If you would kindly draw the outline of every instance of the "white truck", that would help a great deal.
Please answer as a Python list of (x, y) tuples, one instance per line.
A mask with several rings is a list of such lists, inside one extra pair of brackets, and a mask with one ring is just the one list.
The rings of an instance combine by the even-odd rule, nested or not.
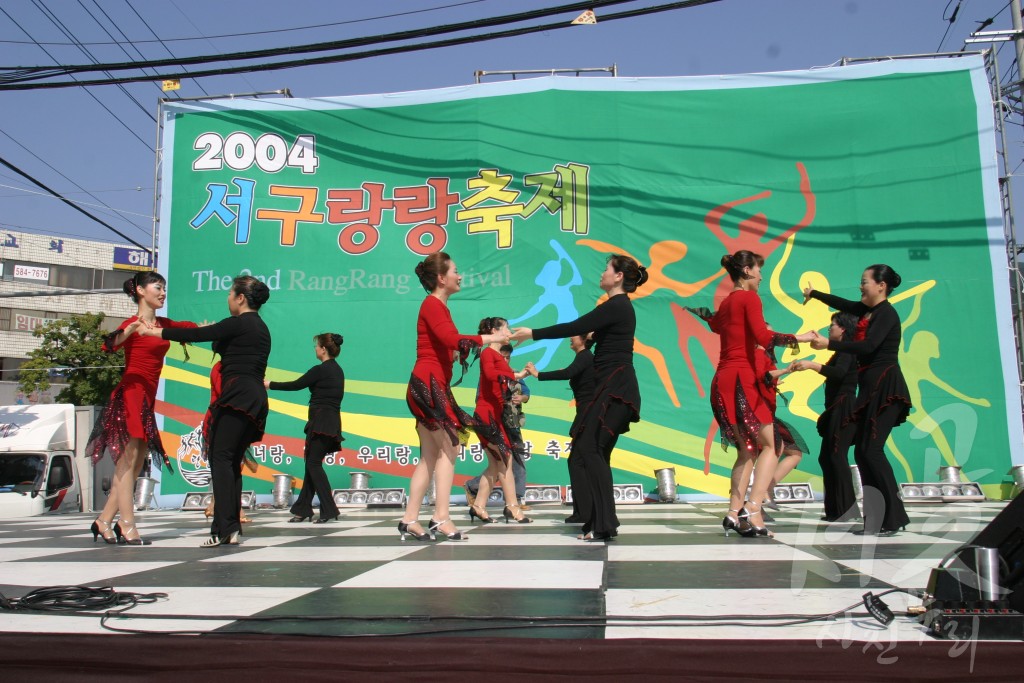
[(92, 425), (94, 409), (62, 404), (0, 406), (0, 519), (77, 512), (92, 509), (91, 500), (86, 500), (82, 492), (92, 492), (93, 467), (83, 453)]

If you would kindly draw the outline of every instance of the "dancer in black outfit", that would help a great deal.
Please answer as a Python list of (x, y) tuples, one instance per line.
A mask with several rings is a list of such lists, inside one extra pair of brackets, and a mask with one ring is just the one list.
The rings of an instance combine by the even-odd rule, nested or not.
[(311, 368), (298, 379), (288, 382), (265, 381), (264, 385), (270, 390), (295, 391), (309, 388), (311, 392), (309, 406), (304, 453), (305, 465), (304, 480), (298, 499), (290, 510), (293, 516), (288, 522), (298, 523), (312, 518), (313, 512), (312, 501), (315, 493), (320, 503), (320, 516), (314, 523), (325, 523), (337, 519), (340, 513), (333, 499), (331, 486), (323, 467), (323, 461), (328, 454), (338, 451), (341, 446), (341, 432), (340, 405), (344, 396), (344, 371), (335, 360), (343, 343), (342, 334), (324, 333), (313, 337), (315, 355), (322, 363)]
[(217, 347), (221, 355), (222, 390), (214, 405), (211, 429), (210, 463), (215, 506), (210, 538), (200, 547), (213, 547), (238, 544), (241, 531), (240, 519), (242, 482), (241, 465), (247, 446), (262, 439), (268, 412), (267, 396), (263, 381), (271, 346), (270, 331), (258, 313), (259, 308), (270, 298), (270, 291), (266, 284), (251, 276), (235, 277), (227, 298), (230, 316), (213, 325), (191, 329), (147, 328), (141, 333), (174, 341), (195, 342), (218, 342)]
[[(824, 522), (846, 521), (860, 517), (847, 454), (852, 444), (856, 426), (851, 417), (856, 399), (857, 378), (856, 359), (852, 354), (836, 351), (825, 364), (807, 360), (797, 360), (789, 366), (792, 371), (812, 370), (824, 376), (824, 409), (817, 421), (817, 430), (822, 439), (818, 461), (822, 471), (824, 491)], [(851, 314), (839, 312), (832, 315), (829, 336), (829, 340), (848, 341), (853, 340), (858, 319)]]
[[(570, 435), (575, 433), (582, 409), (592, 401), (596, 388), (594, 368), (594, 356), (590, 350), (594, 342), (589, 336), (572, 336), (570, 340), (570, 346), (576, 353), (572, 363), (564, 369), (553, 371), (538, 371), (532, 362), (527, 363), (526, 370), (540, 381), (568, 380), (576, 405), (576, 414), (569, 431)], [(573, 458), (571, 451), (568, 460), (568, 472), (573, 493), (572, 514), (564, 522), (585, 524), (589, 519), (592, 503), (582, 458)]]
[(607, 266), (601, 277), (600, 286), (607, 294), (607, 300), (577, 320), (540, 329), (518, 328), (512, 335), (513, 341), (552, 339), (583, 335), (592, 332), (597, 345), (594, 361), (596, 388), (594, 398), (581, 409), (573, 430), (573, 458), (579, 457), (587, 479), (587, 487), (592, 497), (590, 517), (584, 522), (582, 541), (604, 541), (616, 536), (619, 523), (616, 517), (610, 461), (611, 454), (619, 436), (629, 430), (629, 424), (640, 420), (641, 397), (633, 364), (633, 346), (636, 324), (635, 312), (628, 294), (646, 282), (648, 277), (646, 269), (629, 256), (615, 254), (609, 257)]
[(819, 335), (811, 342), (812, 348), (848, 352), (858, 357), (858, 395), (850, 420), (855, 421), (854, 452), (864, 490), (864, 528), (855, 533), (871, 535), (893, 536), (909, 522), (892, 468), (884, 453), (884, 444), (893, 428), (905, 422), (911, 408), (908, 388), (898, 362), (898, 356), (901, 345), (901, 322), (898, 314), (888, 300), (888, 296), (902, 282), (900, 276), (887, 265), (878, 264), (867, 267), (862, 276), (860, 289), (862, 296), (859, 302), (815, 291), (810, 285), (804, 290), (805, 300), (813, 298), (841, 311), (853, 314), (860, 318), (852, 341), (831, 341)]

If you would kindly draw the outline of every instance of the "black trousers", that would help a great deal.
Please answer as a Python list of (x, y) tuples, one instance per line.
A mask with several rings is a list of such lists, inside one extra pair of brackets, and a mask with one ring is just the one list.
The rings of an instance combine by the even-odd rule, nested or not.
[(868, 415), (859, 420), (854, 438), (855, 450), (854, 458), (858, 466), (865, 493), (864, 500), (864, 529), (870, 532), (876, 532), (880, 529), (895, 530), (907, 524), (909, 519), (899, 493), (899, 489), (891, 466), (884, 451), (884, 445), (904, 407), (898, 404), (888, 406), (877, 415), (873, 427)]
[(587, 525), (592, 517), (593, 498), (590, 491), (586, 469), (583, 462), (584, 458), (581, 453), (577, 458), (576, 451), (576, 441), (574, 440), (571, 447), (570, 456), (567, 461), (568, 473), (573, 496), (572, 507), (572, 516)]
[[(611, 455), (620, 434), (627, 430), (632, 413), (631, 408), (620, 401), (610, 400), (607, 405), (602, 419), (591, 419), (582, 429), (573, 442), (571, 461), (579, 457), (578, 467), (582, 468), (587, 484), (580, 489), (585, 489), (590, 495), (589, 507), (591, 512), (583, 528), (584, 533), (592, 532), (596, 535), (616, 535), (619, 524), (616, 514), (610, 460)], [(581, 513), (586, 518), (585, 507), (588, 503), (581, 500), (579, 506)], [(577, 489), (574, 484), (573, 493), (575, 500)]]
[(323, 466), (323, 462), (328, 453), (332, 452), (333, 439), (323, 435), (313, 435), (307, 437), (305, 444), (305, 463), (303, 484), (298, 498), (291, 508), (291, 513), (296, 516), (303, 517), (312, 516), (313, 512), (312, 502), (315, 492), (320, 504), (320, 517), (324, 519), (339, 516), (339, 510), (333, 499), (331, 486)]
[(848, 455), (857, 427), (856, 423), (848, 423), (838, 434), (828, 433), (823, 437), (818, 461), (821, 468), (824, 488), (824, 513), (826, 517), (833, 520), (842, 518), (847, 519), (859, 516), (856, 506), (856, 499)]
[(243, 413), (229, 408), (219, 407), (215, 410), (211, 427), (211, 447), (209, 453), (214, 501), (214, 515), (211, 527), (211, 535), (224, 537), (241, 530), (240, 518), (242, 483), (241, 465), (245, 451), (257, 433), (256, 425)]

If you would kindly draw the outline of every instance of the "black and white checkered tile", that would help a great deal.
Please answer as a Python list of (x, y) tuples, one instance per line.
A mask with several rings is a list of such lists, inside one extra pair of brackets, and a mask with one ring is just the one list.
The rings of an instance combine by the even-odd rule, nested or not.
[[(727, 506), (719, 503), (620, 506), (620, 536), (606, 545), (577, 541), (578, 527), (563, 524), (567, 508), (541, 505), (530, 512), (534, 525), (469, 525), (465, 506), (451, 508), (458, 525), (469, 532), (469, 541), (401, 542), (395, 528), (401, 511), (345, 509), (339, 521), (323, 525), (289, 523), (286, 511), (256, 510), (239, 547), (200, 549), (209, 525), (200, 512), (152, 511), (137, 513), (139, 527), (152, 546), (134, 547), (94, 543), (89, 529), (91, 514), (0, 521), (0, 593), (17, 598), (36, 588), (63, 585), (111, 586), (120, 591), (167, 594), (165, 601), (137, 606), (112, 626), (148, 631), (220, 631), (340, 635), (418, 631), (501, 636), (596, 638), (641, 637), (675, 638), (884, 639), (928, 639), (920, 624), (902, 617), (884, 631), (862, 619), (758, 628), (723, 620), (711, 626), (706, 617), (828, 614), (858, 602), (866, 591), (925, 587), (930, 570), (947, 554), (983, 528), (1006, 503), (912, 506), (909, 530), (891, 538), (867, 538), (850, 533), (857, 525), (821, 523), (818, 505), (794, 505), (775, 513), (775, 539), (724, 538), (720, 522)], [(16, 613), (3, 614), (0, 631), (103, 633), (98, 617)], [(884, 598), (896, 612), (919, 601), (896, 592)], [(663, 621), (673, 615), (700, 617), (703, 621)]]

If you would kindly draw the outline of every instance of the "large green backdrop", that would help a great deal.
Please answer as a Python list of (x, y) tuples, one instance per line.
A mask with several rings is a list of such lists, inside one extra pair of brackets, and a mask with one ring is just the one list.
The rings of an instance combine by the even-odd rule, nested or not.
[[(654, 469), (674, 467), (681, 494), (725, 494), (733, 455), (719, 446), (707, 395), (718, 354), (718, 340), (684, 306), (715, 306), (731, 287), (718, 263), (723, 254), (749, 248), (767, 259), (761, 292), (767, 320), (779, 331), (825, 330), (830, 312), (818, 302), (801, 305), (803, 285), (857, 300), (860, 274), (869, 263), (888, 262), (904, 279), (893, 300), (904, 322), (902, 362), (915, 408), (887, 445), (899, 480), (935, 481), (937, 467), (954, 463), (996, 495), (1012, 462), (1022, 462), (1020, 414), (987, 82), (980, 59), (922, 60), (754, 76), (678, 79), (541, 79), (381, 96), (165, 104), (160, 254), (170, 289), (169, 317), (211, 322), (227, 315), (226, 292), (233, 276), (248, 272), (268, 281), (273, 295), (261, 312), (274, 334), (269, 378), (291, 379), (315, 364), (312, 336), (328, 330), (345, 335), (340, 359), (348, 380), (342, 409), (345, 443), (327, 470), (335, 487), (348, 487), (350, 470), (370, 472), (373, 486), (404, 486), (418, 454), (414, 424), (404, 400), (415, 353), (415, 319), (424, 294), (412, 272), (417, 261), (443, 245), (464, 275), (463, 291), (448, 302), (459, 330), (474, 334), (481, 317), (498, 315), (532, 328), (573, 319), (599, 302), (598, 278), (609, 253), (629, 253), (648, 266), (651, 281), (633, 296), (638, 318), (635, 362), (643, 393), (642, 421), (620, 440), (612, 461), (616, 482), (655, 486)], [(160, 406), (169, 453), (177, 453), (179, 474), (163, 478), (162, 494), (206, 488), (209, 473), (193, 432), (208, 402), (209, 350), (192, 349), (187, 363), (177, 348), (167, 359)], [(567, 430), (573, 411), (565, 382), (532, 383), (525, 435), (531, 446), (530, 483), (566, 483)], [(272, 392), (267, 437), (255, 450), (263, 467), (245, 486), (265, 495), (274, 473), (302, 476), (302, 436), (308, 393)], [(813, 450), (791, 477), (820, 487), (815, 420), (823, 405), (821, 377), (805, 371), (784, 380), (782, 416), (804, 436)], [(524, 344), (512, 358), (516, 368), (529, 360), (544, 370), (568, 366), (573, 354), (565, 341)], [(457, 483), (484, 468), (475, 438), (457, 463)], [(478, 374), (474, 366), (455, 394), (471, 411)], [(806, 346), (779, 361), (829, 357)]]

